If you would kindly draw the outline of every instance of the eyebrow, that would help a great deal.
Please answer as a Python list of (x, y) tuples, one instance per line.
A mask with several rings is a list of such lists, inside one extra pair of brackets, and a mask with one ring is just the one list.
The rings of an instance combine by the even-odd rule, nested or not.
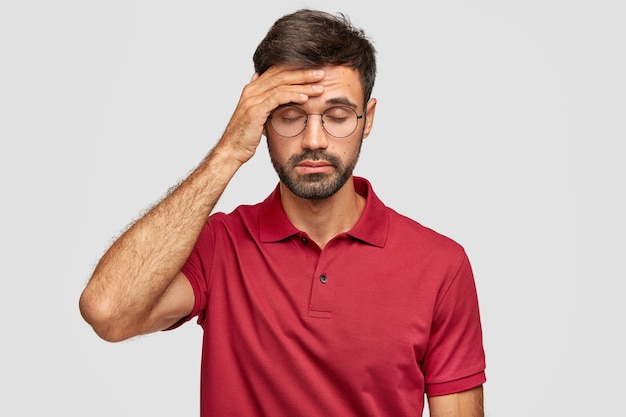
[(334, 104), (338, 104), (345, 105), (350, 107), (357, 108), (358, 106), (350, 101), (348, 98), (344, 97), (339, 97), (335, 98), (327, 99), (326, 103), (330, 105)]
[[(327, 100), (326, 99), (326, 104), (329, 105), (343, 105), (357, 109), (358, 107), (357, 105), (352, 102), (346, 97), (334, 97), (336, 98), (331, 98)], [(303, 106), (302, 105), (294, 102), (289, 102), (289, 103), (277, 106), (279, 107), (283, 107), (289, 105), (299, 107)]]

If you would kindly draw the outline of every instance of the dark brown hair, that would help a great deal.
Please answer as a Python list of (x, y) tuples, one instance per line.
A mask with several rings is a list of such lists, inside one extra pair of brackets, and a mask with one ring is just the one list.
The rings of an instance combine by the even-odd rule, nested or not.
[(277, 20), (257, 47), (253, 57), (254, 66), (257, 73), (261, 74), (274, 65), (293, 65), (299, 68), (312, 68), (330, 65), (338, 65), (350, 67), (358, 71), (362, 84), (365, 102), (371, 97), (376, 75), (376, 51), (362, 29), (354, 27), (344, 14), (333, 15), (325, 12), (307, 9), (302, 9), (293, 13), (285, 15)]

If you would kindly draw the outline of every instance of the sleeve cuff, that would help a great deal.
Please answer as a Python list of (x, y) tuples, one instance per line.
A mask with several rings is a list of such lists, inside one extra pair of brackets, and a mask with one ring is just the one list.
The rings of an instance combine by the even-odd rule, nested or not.
[(486, 382), (486, 376), (484, 371), (482, 371), (473, 375), (452, 381), (436, 383), (426, 383), (425, 393), (430, 396), (447, 395), (462, 392), (479, 386)]

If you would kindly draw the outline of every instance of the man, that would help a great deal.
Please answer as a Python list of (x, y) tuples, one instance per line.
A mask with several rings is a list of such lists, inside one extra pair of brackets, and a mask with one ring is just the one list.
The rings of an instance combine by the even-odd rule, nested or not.
[[(351, 26), (346, 18), (311, 10), (301, 10), (278, 19), (254, 53), (255, 74), (242, 93), (237, 108), (216, 146), (187, 179), (120, 237), (102, 257), (80, 299), (81, 312), (100, 337), (112, 342), (151, 332), (174, 328), (196, 316), (204, 330), (201, 381), (201, 412), (203, 416), (421, 416), (427, 392), (431, 416), (482, 416), (482, 387), (485, 367), (477, 299), (471, 268), (463, 249), (457, 244), (384, 206), (365, 179), (352, 176), (362, 143), (372, 129), (377, 101), (371, 97), (376, 71), (375, 50), (362, 31)], [(266, 136), (271, 160), (281, 180), (273, 193), (259, 205), (239, 207), (231, 214), (210, 213), (236, 170), (253, 156), (262, 137)]]

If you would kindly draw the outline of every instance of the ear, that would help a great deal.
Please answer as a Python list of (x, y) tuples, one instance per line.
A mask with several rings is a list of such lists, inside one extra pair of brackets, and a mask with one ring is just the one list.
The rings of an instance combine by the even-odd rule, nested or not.
[(363, 139), (367, 138), (369, 135), (373, 126), (374, 119), (377, 101), (375, 98), (371, 98), (368, 102), (366, 107), (366, 111), (364, 119), (365, 119), (365, 126), (363, 132)]

